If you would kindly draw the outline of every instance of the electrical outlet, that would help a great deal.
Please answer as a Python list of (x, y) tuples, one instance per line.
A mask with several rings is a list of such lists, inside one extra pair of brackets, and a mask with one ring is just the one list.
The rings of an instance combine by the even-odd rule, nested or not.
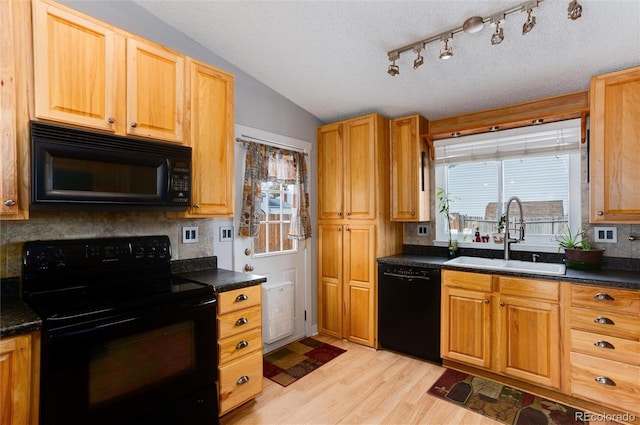
[(184, 226), (186, 227), (182, 227), (182, 243), (197, 243), (198, 241), (198, 227), (188, 227)]
[(233, 241), (233, 226), (221, 226), (219, 229), (219, 241), (222, 242)]
[(429, 236), (429, 229), (428, 225), (424, 224), (418, 224), (417, 229), (417, 236)]
[(594, 233), (595, 237), (594, 238), (595, 242), (613, 243), (617, 243), (617, 227), (594, 227)]

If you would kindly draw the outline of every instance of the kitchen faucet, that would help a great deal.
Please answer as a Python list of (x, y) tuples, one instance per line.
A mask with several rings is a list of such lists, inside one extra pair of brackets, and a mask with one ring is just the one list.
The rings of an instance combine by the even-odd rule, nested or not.
[[(510, 243), (517, 243), (524, 240), (525, 232), (524, 222), (523, 215), (523, 209), (522, 204), (520, 200), (517, 196), (512, 196), (508, 201), (506, 207), (505, 219), (506, 225), (505, 229), (504, 246), (504, 259), (508, 261), (510, 258)], [(520, 234), (518, 239), (514, 239), (510, 238), (509, 227), (509, 214), (510, 206), (513, 201), (516, 201), (519, 207), (520, 215)]]

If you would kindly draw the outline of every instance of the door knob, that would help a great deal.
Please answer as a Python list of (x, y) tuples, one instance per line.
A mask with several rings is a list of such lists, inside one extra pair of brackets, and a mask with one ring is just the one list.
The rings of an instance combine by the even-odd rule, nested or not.
[(243, 270), (246, 272), (250, 272), (254, 270), (254, 267), (253, 266), (249, 264), (245, 264), (245, 267), (244, 265)]

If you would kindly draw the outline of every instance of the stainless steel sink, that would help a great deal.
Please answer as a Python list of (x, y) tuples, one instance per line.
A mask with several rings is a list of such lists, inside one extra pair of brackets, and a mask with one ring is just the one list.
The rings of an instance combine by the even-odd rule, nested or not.
[(444, 264), (448, 266), (457, 266), (465, 268), (480, 269), (498, 271), (526, 273), (544, 275), (564, 275), (567, 267), (563, 264), (536, 262), (530, 262), (515, 260), (510, 260), (494, 259), (475, 257), (462, 256), (446, 261)]

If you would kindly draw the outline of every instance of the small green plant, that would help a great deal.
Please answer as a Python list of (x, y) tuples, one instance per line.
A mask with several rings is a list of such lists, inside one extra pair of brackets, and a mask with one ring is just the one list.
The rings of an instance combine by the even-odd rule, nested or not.
[(447, 221), (447, 225), (449, 237), (449, 247), (453, 247), (451, 228), (451, 224), (450, 205), (453, 201), (451, 196), (447, 193), (445, 189), (439, 186), (436, 190), (436, 197), (438, 201), (438, 212), (444, 215)]
[(586, 239), (586, 229), (582, 228), (578, 229), (575, 234), (571, 231), (570, 227), (567, 226), (565, 231), (558, 234), (555, 238), (559, 245), (559, 251), (560, 248), (569, 249), (581, 249), (586, 251), (591, 250), (591, 246)]
[(503, 214), (499, 217), (498, 221), (497, 230), (498, 233), (503, 233), (503, 229), (504, 231), (506, 217), (505, 214)]

